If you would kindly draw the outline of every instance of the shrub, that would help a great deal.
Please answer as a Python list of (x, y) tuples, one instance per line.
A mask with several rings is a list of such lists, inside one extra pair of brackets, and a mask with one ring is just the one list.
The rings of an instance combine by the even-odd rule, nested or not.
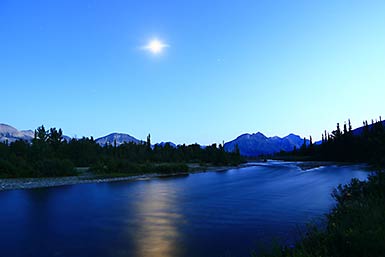
[(315, 228), (309, 230), (307, 235), (302, 241), (298, 242), (294, 248), (283, 248), (280, 253), (267, 256), (314, 257), (375, 257), (385, 256), (385, 173), (379, 171), (379, 173), (369, 176), (368, 181), (364, 182), (354, 179), (347, 185), (338, 187), (333, 194), (337, 201), (337, 205), (327, 217), (328, 219), (326, 231), (320, 231)]
[(12, 177), (12, 175), (16, 174), (16, 171), (17, 169), (13, 164), (6, 160), (1, 160), (0, 158), (0, 177)]
[(33, 175), (37, 177), (48, 177), (63, 176), (67, 176), (76, 175), (76, 172), (73, 165), (71, 161), (67, 160), (53, 159), (43, 159), (45, 160), (37, 161), (35, 165), (35, 170)]

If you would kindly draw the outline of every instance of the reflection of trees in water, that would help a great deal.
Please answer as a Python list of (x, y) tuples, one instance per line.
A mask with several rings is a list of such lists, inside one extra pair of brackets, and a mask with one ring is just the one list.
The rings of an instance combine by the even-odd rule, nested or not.
[(148, 190), (143, 194), (141, 199), (138, 199), (136, 213), (142, 219), (138, 220), (139, 227), (135, 234), (136, 246), (135, 256), (148, 257), (154, 257), (179, 256), (180, 250), (178, 240), (180, 234), (178, 230), (178, 225), (184, 221), (183, 217), (178, 210), (177, 193), (175, 188), (169, 188), (167, 184), (162, 183), (152, 183)]

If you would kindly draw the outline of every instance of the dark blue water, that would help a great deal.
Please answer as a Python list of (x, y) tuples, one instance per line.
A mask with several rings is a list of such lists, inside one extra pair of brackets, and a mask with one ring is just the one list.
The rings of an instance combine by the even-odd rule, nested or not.
[(313, 222), (318, 223), (335, 204), (331, 196), (332, 191), (339, 183), (348, 183), (353, 176), (363, 180), (369, 175), (358, 166), (329, 166), (306, 171), (302, 171), (294, 164), (284, 164), (275, 162), (261, 166), (233, 169), (222, 172), (210, 172), (177, 177), (131, 182), (121, 182), (77, 185), (43, 189), (5, 191), (0, 193), (0, 256), (109, 256), (113, 257), (126, 256), (154, 257), (197, 256), (201, 257), (230, 256), (249, 256), (251, 250), (258, 250), (272, 240), (289, 244), (300, 236), (306, 223)]

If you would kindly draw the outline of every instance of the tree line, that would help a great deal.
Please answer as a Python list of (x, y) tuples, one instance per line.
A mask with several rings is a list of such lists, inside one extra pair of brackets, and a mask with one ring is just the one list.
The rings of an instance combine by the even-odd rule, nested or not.
[(326, 130), (322, 135), (322, 140), (320, 144), (314, 144), (310, 139), (310, 144), (304, 143), (301, 148), (288, 153), (282, 152), (276, 155), (278, 157), (291, 157), (309, 160), (336, 161), (347, 162), (366, 162), (378, 167), (385, 167), (385, 130), (384, 123), (380, 116), (379, 120), (372, 120), (371, 125), (366, 121), (363, 122), (363, 127), (353, 132), (350, 120), (346, 123), (345, 121), (342, 130), (339, 123), (337, 123), (336, 129), (329, 133)]
[(136, 143), (130, 142), (117, 145), (116, 141), (112, 144), (100, 145), (92, 138), (84, 137), (80, 139), (63, 140), (63, 133), (61, 129), (51, 128), (47, 131), (44, 126), (40, 126), (35, 131), (34, 139), (30, 142), (20, 140), (10, 143), (0, 143), (0, 177), (46, 177), (76, 175), (76, 167), (90, 167), (91, 171), (102, 174), (109, 173), (134, 173), (157, 172), (162, 173), (184, 171), (188, 170), (186, 163), (198, 163), (204, 165), (236, 165), (244, 161), (238, 151), (232, 152), (226, 152), (222, 145), (213, 144), (204, 148), (197, 144), (172, 146), (168, 144), (151, 146), (150, 134), (145, 142)]

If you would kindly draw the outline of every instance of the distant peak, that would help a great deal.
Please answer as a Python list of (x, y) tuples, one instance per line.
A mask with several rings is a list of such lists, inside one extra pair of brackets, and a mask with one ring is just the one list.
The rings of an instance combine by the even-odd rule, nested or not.
[(109, 134), (106, 136), (117, 135), (129, 135), (127, 134), (116, 132), (114, 132)]
[(20, 132), (17, 129), (9, 125), (5, 124), (0, 124), (0, 133), (15, 133)]
[(259, 132), (256, 133), (251, 135), (254, 137), (260, 137), (267, 138), (263, 133)]
[(127, 143), (132, 142), (137, 143), (141, 142), (137, 139), (128, 134), (123, 133), (119, 133), (113, 132), (115, 133), (111, 133), (103, 137), (98, 138), (95, 140), (98, 144), (103, 145), (110, 144), (114, 144), (116, 143), (118, 145), (122, 144), (125, 142)]
[(247, 138), (251, 136), (249, 133), (243, 133), (245, 134), (241, 134), (241, 135), (237, 137), (237, 139), (246, 137)]
[(17, 128), (14, 128), (14, 127), (7, 124), (1, 123), (0, 122), (0, 127), (5, 127), (15, 129)]
[(297, 138), (301, 136), (297, 135), (296, 135), (292, 133), (291, 133), (284, 138), (294, 138), (292, 137)]

